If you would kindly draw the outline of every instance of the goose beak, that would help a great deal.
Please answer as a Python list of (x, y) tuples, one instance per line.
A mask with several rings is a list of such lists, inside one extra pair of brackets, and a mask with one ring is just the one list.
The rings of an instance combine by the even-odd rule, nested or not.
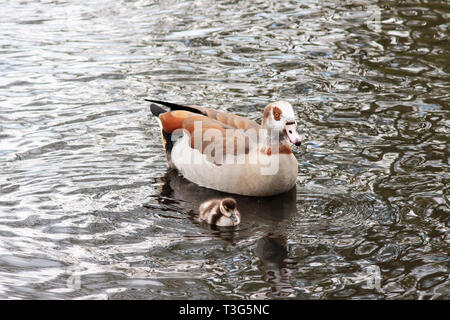
[(234, 214), (233, 213), (230, 217), (233, 222), (238, 222), (237, 216)]
[(301, 138), (297, 131), (295, 122), (293, 121), (291, 121), (286, 123), (284, 130), (287, 136), (291, 143), (297, 146), (300, 146), (301, 144)]

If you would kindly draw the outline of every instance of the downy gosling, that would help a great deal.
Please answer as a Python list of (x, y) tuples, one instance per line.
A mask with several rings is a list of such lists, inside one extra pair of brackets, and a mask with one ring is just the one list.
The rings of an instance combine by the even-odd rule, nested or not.
[(200, 219), (205, 221), (209, 224), (214, 225), (221, 227), (225, 227), (234, 226), (238, 225), (241, 221), (241, 217), (236, 205), (236, 200), (232, 198), (225, 198), (223, 199), (213, 199), (206, 201), (201, 204), (199, 209), (200, 213)]

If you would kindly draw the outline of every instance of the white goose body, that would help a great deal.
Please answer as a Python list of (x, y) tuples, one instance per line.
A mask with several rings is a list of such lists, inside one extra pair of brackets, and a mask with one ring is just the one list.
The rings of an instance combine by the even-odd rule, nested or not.
[(165, 102), (149, 100), (170, 107), (172, 111), (167, 111), (156, 105), (151, 104), (151, 111), (160, 121), (163, 142), (170, 165), (176, 168), (187, 179), (201, 186), (229, 193), (252, 196), (270, 196), (280, 194), (291, 190), (295, 185), (298, 173), (298, 163), (289, 146), (289, 142), (296, 145), (300, 145), (300, 138), (296, 130), (295, 118), (293, 108), (289, 103), (281, 101), (270, 104), (265, 108), (261, 125), (251, 120), (224, 112), (198, 107), (183, 106)]
[[(262, 154), (257, 150), (250, 151), (250, 154), (244, 154), (236, 156), (230, 164), (225, 163), (219, 166), (209, 161), (207, 157), (196, 149), (190, 148), (189, 141), (189, 136), (185, 135), (174, 144), (171, 157), (173, 164), (185, 178), (201, 186), (224, 192), (243, 195), (256, 196), (269, 196), (286, 192), (292, 189), (295, 185), (298, 173), (298, 164), (296, 158), (292, 153), (288, 154), (280, 154), (279, 157), (269, 156)], [(259, 161), (255, 163), (249, 160), (256, 156)], [(193, 159), (200, 159), (200, 161), (190, 161)], [(276, 174), (270, 174), (273, 170)]]

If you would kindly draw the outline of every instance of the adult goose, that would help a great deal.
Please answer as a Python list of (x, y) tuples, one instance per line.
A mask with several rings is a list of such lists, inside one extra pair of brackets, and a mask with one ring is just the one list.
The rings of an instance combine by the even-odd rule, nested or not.
[[(297, 132), (294, 109), (290, 103), (283, 101), (279, 101), (268, 104), (264, 110), (261, 125), (252, 120), (229, 113), (197, 106), (183, 105), (162, 101), (146, 99), (152, 103), (150, 107), (152, 113), (159, 121), (161, 128), (162, 142), (165, 149), (169, 165), (177, 170), (187, 179), (201, 186), (228, 193), (252, 196), (271, 196), (286, 192), (293, 188), (296, 182), (298, 171), (298, 163), (291, 150), (290, 143), (298, 146), (302, 142)], [(160, 106), (171, 108), (166, 110)]]

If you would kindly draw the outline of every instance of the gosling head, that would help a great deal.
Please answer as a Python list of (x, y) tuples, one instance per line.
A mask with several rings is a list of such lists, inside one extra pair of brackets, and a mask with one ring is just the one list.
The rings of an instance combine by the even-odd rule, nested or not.
[(237, 207), (235, 199), (231, 198), (226, 198), (221, 200), (220, 205), (220, 211), (223, 217), (225, 217), (231, 220), (233, 225), (236, 225), (240, 223), (241, 219), (239, 211), (238, 212)]

